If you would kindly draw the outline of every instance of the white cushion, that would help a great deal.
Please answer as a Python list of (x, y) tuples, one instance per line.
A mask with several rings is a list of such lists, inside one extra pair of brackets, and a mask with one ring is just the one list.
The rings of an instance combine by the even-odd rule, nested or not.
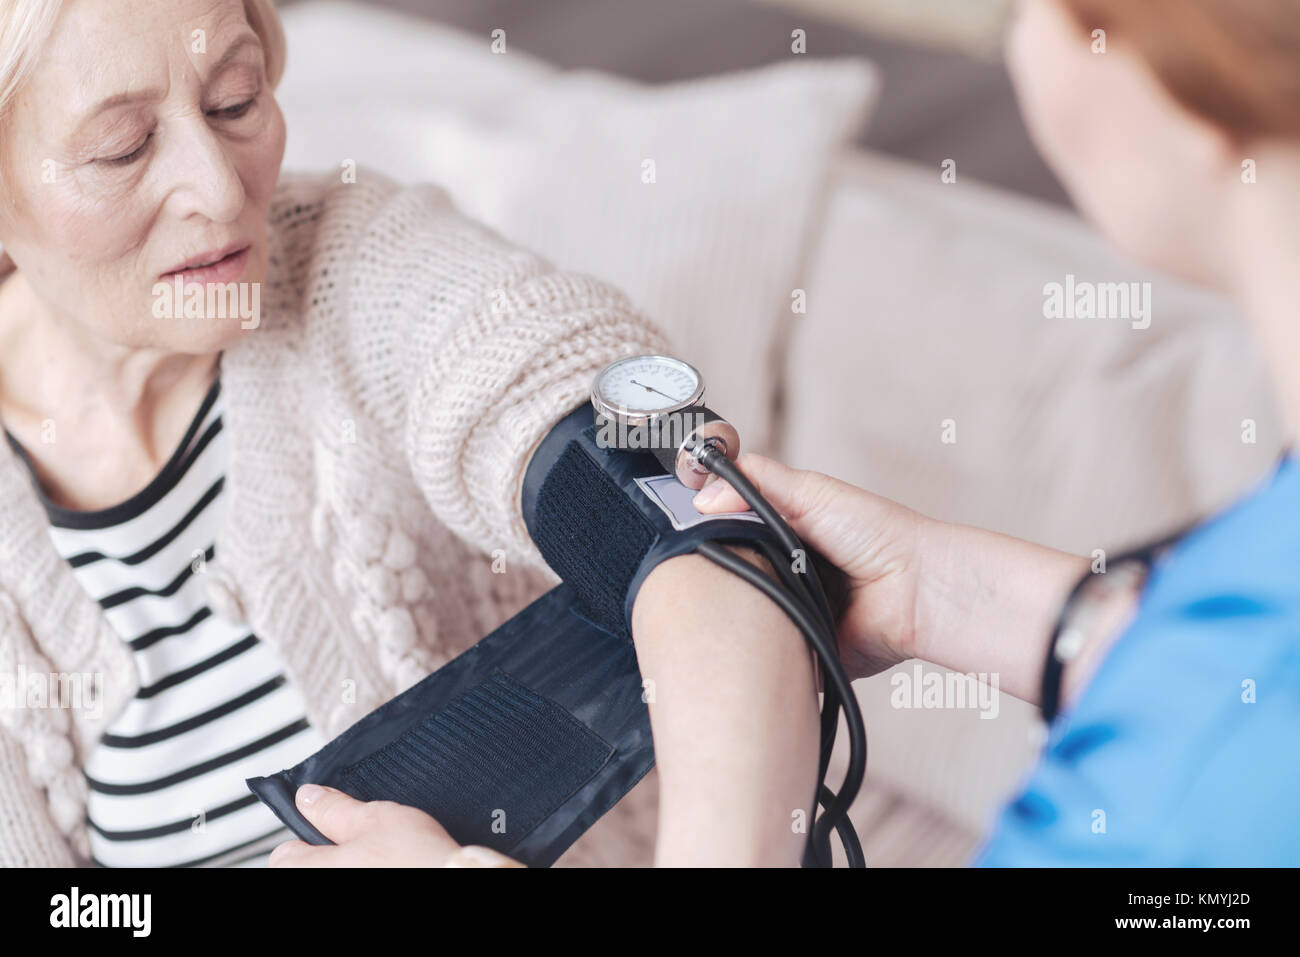
[[(707, 401), (737, 425), (747, 448), (772, 448), (772, 382), (780, 365), (776, 349), (831, 165), (843, 146), (861, 128), (876, 91), (875, 71), (862, 60), (819, 61), (793, 56), (790, 62), (748, 72), (653, 88), (589, 72), (561, 73), (515, 52), (493, 54), (488, 37), (473, 37), (418, 20), (332, 0), (291, 7), (284, 13), (290, 49), (288, 70), (278, 95), (290, 125), (286, 167), (335, 168), (348, 159), (410, 181), (434, 181), (447, 188), (463, 211), (566, 268), (586, 272), (616, 284), (669, 333), (679, 353), (700, 367), (708, 383)], [(655, 183), (643, 183), (644, 162), (654, 161)]]
[[(368, 107), (415, 106), (442, 106), (487, 121), (501, 112), (509, 113), (522, 85), (539, 80), (554, 71), (548, 64), (511, 47), (506, 55), (490, 54), (490, 37), (476, 37), (427, 19), (348, 0), (314, 0), (289, 7), (281, 12), (288, 43), (287, 68), (276, 96), (286, 108), (328, 109), (334, 106), (347, 113)], [(320, 165), (325, 159), (317, 156), (310, 165)]]

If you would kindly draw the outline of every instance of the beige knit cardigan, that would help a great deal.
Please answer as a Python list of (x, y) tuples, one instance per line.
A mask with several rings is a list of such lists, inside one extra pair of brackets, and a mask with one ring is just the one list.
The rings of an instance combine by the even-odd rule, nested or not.
[[(661, 331), (636, 313), (620, 293), (591, 278), (563, 273), (459, 214), (444, 191), (429, 184), (404, 187), (364, 169), (353, 184), (333, 175), (285, 175), (277, 189), (269, 224), (269, 273), (262, 291), (262, 324), (221, 356), (222, 393), (231, 454), (226, 482), (227, 508), (205, 584), (213, 612), (245, 626), (276, 648), (305, 699), (309, 723), (331, 737), (466, 648), (555, 582), (526, 535), (517, 496), (528, 452), (553, 423), (585, 400), (594, 372), (619, 356), (668, 348)], [(28, 472), (6, 443), (0, 442), (0, 674), (101, 674), (102, 709), (0, 707), (0, 865), (73, 865), (87, 862), (85, 756), (139, 688), (132, 654), (55, 550)]]

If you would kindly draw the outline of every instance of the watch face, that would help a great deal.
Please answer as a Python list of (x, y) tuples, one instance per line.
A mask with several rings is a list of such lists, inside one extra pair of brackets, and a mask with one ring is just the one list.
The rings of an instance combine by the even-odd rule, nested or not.
[(593, 399), (598, 411), (629, 416), (641, 416), (674, 410), (694, 404), (701, 398), (703, 387), (702, 379), (697, 370), (683, 361), (663, 356), (634, 356), (611, 364), (598, 375), (593, 388)]

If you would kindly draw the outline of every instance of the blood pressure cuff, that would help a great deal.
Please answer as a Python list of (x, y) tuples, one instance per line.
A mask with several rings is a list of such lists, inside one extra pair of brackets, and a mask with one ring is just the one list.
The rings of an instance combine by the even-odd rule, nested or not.
[[(631, 610), (642, 583), (653, 569), (667, 559), (693, 550), (704, 540), (737, 544), (780, 543), (776, 535), (752, 512), (705, 517), (690, 504), (695, 493), (666, 473), (653, 453), (612, 448), (594, 422), (591, 406), (585, 405), (571, 412), (545, 437), (533, 455), (522, 486), (522, 510), (531, 538), (552, 569), (575, 591), (581, 611), (603, 629), (631, 641)], [(810, 560), (821, 560), (810, 551)]]
[(548, 866), (647, 773), (655, 761), (648, 713), (630, 635), (631, 608), (639, 587), (654, 566), (705, 541), (755, 542), (776, 537), (752, 513), (707, 519), (690, 507), (691, 491), (665, 472), (653, 454), (600, 447), (590, 405), (581, 406), (560, 422), (535, 450), (524, 480), (522, 505), (527, 528), (545, 559), (564, 581), (460, 656), (365, 717), (299, 765), (269, 776), (248, 779), (247, 785), (300, 838), (310, 844), (330, 844), (295, 808), (295, 792), (304, 782), (329, 785), (364, 801), (387, 800), (419, 808), (438, 820), (459, 843), (487, 845), (531, 866)]
[(300, 814), (294, 800), (297, 787), (308, 782), (332, 786), (360, 800), (388, 800), (418, 808), (433, 816), (459, 843), (486, 845), (531, 866), (548, 866), (649, 771), (654, 761), (648, 714), (632, 646), (579, 615), (572, 589), (560, 584), (461, 655), (365, 717), (302, 763), (273, 775), (248, 779), (247, 785), (302, 841), (319, 845), (331, 843)]

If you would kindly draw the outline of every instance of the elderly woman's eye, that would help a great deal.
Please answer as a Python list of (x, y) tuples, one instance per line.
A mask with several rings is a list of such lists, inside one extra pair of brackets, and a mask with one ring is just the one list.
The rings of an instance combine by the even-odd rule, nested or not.
[(243, 103), (230, 107), (213, 111), (211, 115), (224, 119), (237, 119), (243, 116), (249, 112), (255, 104), (257, 97), (254, 97)]
[(145, 139), (140, 146), (129, 153), (116, 157), (103, 159), (98, 161), (106, 165), (113, 166), (124, 166), (132, 164), (142, 156), (152, 139), (153, 133), (151, 132)]

